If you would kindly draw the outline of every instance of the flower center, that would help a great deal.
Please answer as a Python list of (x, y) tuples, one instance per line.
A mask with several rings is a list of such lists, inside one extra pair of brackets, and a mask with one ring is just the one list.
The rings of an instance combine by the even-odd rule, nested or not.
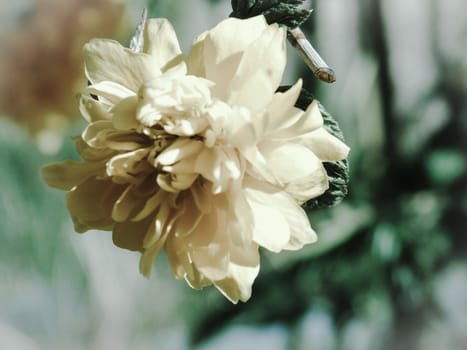
[(146, 127), (150, 127), (159, 126), (169, 134), (181, 136), (192, 136), (201, 132), (207, 127), (207, 120), (203, 116), (207, 107), (212, 103), (210, 91), (210, 87), (213, 83), (205, 79), (193, 76), (181, 76), (173, 77), (167, 74), (146, 82), (140, 90), (139, 95), (139, 109), (137, 113), (137, 118), (142, 125)]
[(154, 141), (152, 145), (147, 151), (146, 161), (156, 169), (158, 186), (169, 192), (179, 192), (190, 188), (199, 177), (212, 183), (214, 193), (225, 192), (230, 186), (232, 182), (242, 178), (244, 165), (239, 153), (231, 142), (230, 126), (238, 114), (238, 110), (219, 100), (212, 97), (210, 88), (214, 85), (211, 81), (194, 76), (176, 76), (165, 74), (144, 84), (138, 93), (138, 104), (136, 117), (140, 124), (138, 131)]

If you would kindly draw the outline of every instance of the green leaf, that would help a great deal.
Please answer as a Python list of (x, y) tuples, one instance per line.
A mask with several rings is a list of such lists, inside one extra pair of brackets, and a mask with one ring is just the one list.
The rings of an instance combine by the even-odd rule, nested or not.
[[(342, 201), (348, 193), (349, 171), (348, 159), (332, 162), (324, 162), (323, 164), (327, 172), (329, 180), (329, 187), (327, 191), (320, 196), (305, 203), (304, 206), (307, 210), (333, 206)], [(344, 141), (344, 136), (337, 122), (326, 110), (320, 103), (319, 106), (324, 122), (324, 127), (328, 132), (342, 141)], [(298, 108), (305, 110), (314, 99), (313, 95), (303, 88), (295, 106)], [(290, 87), (280, 87), (277, 91), (285, 91)]]
[(348, 192), (347, 186), (349, 181), (348, 162), (346, 159), (341, 161), (323, 163), (329, 178), (329, 187), (327, 191), (320, 196), (305, 203), (305, 209), (311, 209), (334, 206), (343, 200), (346, 196)]
[(233, 11), (229, 16), (243, 19), (252, 17), (263, 14), (269, 24), (276, 23), (292, 28), (302, 25), (308, 18), (311, 12), (311, 11), (301, 7), (305, 0), (287, 0), (283, 1), (279, 0), (232, 0), (231, 2)]

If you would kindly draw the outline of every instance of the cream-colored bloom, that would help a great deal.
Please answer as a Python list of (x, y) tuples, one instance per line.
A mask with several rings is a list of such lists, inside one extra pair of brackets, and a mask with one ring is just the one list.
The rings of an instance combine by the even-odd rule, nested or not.
[(165, 19), (150, 19), (146, 25), (144, 51), (136, 53), (111, 40), (93, 40), (85, 46), (86, 75), (91, 84), (82, 95), (81, 111), (89, 125), (75, 144), (84, 162), (67, 161), (50, 165), (43, 170), (43, 176), (50, 186), (68, 190), (67, 204), (78, 232), (94, 229), (112, 230), (115, 244), (124, 248), (141, 251), (140, 271), (149, 276), (154, 257), (163, 249), (167, 253), (175, 277), (184, 278), (194, 289), (213, 284), (232, 302), (245, 301), (250, 297), (252, 284), (259, 271), (259, 245), (274, 252), (297, 249), (317, 239), (300, 204), (319, 195), (328, 188), (328, 178), (321, 162), (339, 160), (347, 157), (348, 147), (325, 131), (317, 103), (312, 103), (305, 112), (294, 107), (301, 89), (301, 80), (284, 93), (276, 93), (286, 63), (285, 30), (266, 23), (263, 16), (246, 20), (228, 19), (197, 38), (187, 59), (182, 55), (172, 26)]

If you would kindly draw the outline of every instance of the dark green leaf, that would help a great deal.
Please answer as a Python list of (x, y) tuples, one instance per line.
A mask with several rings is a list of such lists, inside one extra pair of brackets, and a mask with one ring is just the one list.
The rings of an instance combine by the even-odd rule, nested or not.
[(298, 27), (306, 21), (310, 15), (311, 11), (301, 7), (305, 0), (287, 0), (283, 1), (279, 0), (233, 0), (231, 2), (233, 11), (230, 16), (243, 19), (253, 17), (262, 14), (264, 15), (268, 23), (277, 23), (292, 28)]

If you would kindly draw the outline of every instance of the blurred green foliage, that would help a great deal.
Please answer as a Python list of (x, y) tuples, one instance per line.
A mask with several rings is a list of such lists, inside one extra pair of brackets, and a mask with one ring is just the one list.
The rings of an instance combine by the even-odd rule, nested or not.
[(3, 243), (0, 247), (0, 260), (2, 265), (7, 265), (14, 269), (24, 270), (30, 273), (37, 274), (46, 278), (50, 278), (55, 266), (69, 262), (72, 255), (63, 232), (67, 213), (64, 203), (64, 194), (46, 188), (39, 175), (39, 168), (46, 163), (56, 158), (74, 156), (73, 151), (69, 148), (52, 157), (42, 154), (38, 149), (33, 137), (23, 130), (6, 120), (0, 118), (0, 176), (2, 183), (2, 194), (0, 202), (0, 218)]

